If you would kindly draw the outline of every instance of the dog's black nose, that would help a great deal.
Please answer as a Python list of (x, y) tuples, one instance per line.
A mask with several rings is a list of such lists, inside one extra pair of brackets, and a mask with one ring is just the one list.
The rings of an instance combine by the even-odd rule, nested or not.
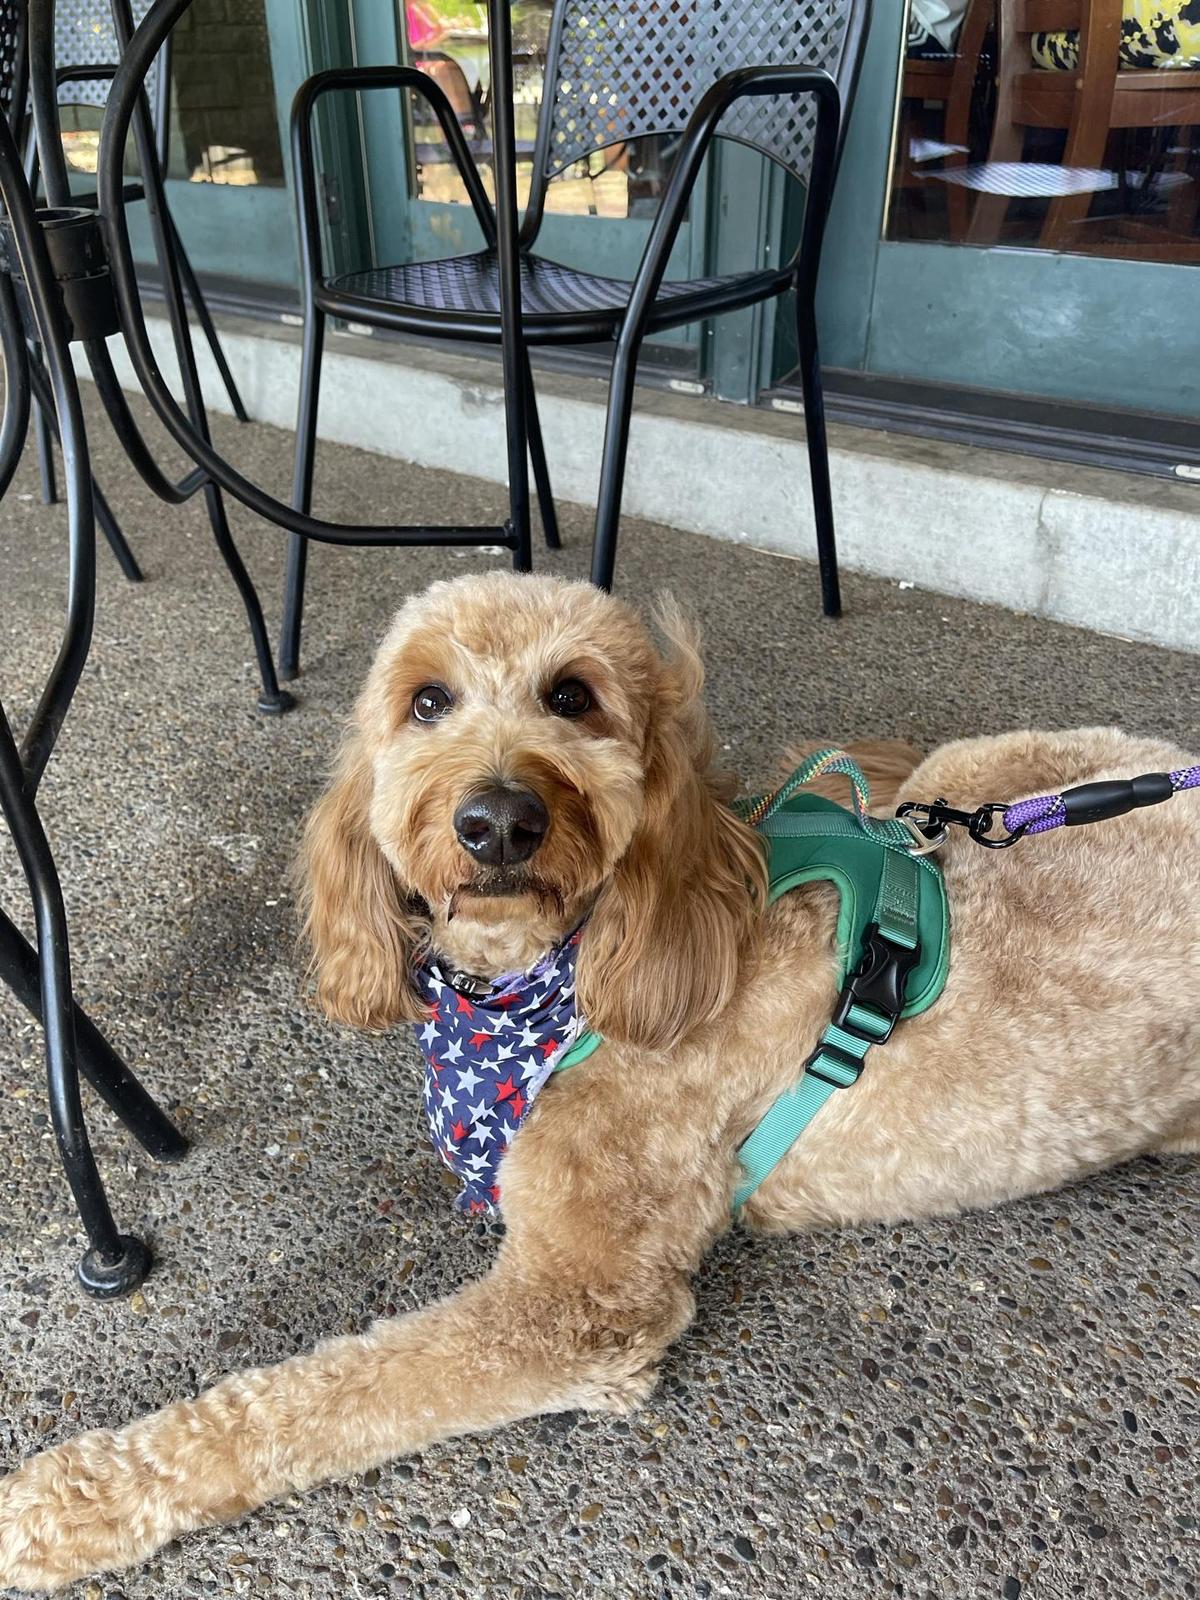
[(475, 861), (492, 866), (507, 866), (519, 864), (531, 858), (540, 846), (549, 826), (549, 818), (545, 805), (532, 790), (499, 786), (472, 794), (460, 805), (453, 819), (457, 838), (464, 849)]

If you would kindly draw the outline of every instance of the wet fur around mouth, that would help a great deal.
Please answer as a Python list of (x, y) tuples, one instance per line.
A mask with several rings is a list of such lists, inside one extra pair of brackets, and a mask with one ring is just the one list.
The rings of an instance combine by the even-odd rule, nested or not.
[(472, 899), (535, 898), (544, 911), (561, 917), (565, 912), (565, 899), (560, 889), (535, 875), (498, 872), (494, 874), (479, 875), (460, 886), (451, 896), (446, 919), (451, 921), (462, 909), (464, 903)]

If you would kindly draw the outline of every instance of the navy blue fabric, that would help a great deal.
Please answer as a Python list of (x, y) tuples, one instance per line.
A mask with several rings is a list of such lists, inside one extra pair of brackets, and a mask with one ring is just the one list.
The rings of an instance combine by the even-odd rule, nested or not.
[(469, 1214), (489, 1214), (499, 1203), (498, 1165), (556, 1064), (583, 1030), (575, 1002), (575, 966), (580, 934), (578, 930), (563, 946), (547, 955), (526, 973), (510, 975), (497, 981), (481, 999), (457, 991), (435, 958), (415, 970), (416, 985), (430, 1007), (428, 1021), (414, 1025), (416, 1037), (425, 1059), (425, 1108), (434, 1150), (464, 1184), (455, 1204)]

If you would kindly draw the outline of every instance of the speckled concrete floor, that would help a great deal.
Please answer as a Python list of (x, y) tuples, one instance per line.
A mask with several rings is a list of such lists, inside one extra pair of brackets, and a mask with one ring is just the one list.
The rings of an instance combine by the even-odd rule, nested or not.
[[(440, 1595), (532, 1600), (558, 1596), (1074, 1596), (1196, 1595), (1200, 1445), (1200, 1162), (1143, 1162), (1067, 1191), (950, 1223), (760, 1242), (728, 1238), (703, 1271), (698, 1322), (672, 1356), (651, 1405), (629, 1423), (561, 1416), (446, 1446), (187, 1541), (124, 1579), (79, 1586), (87, 1600), (237, 1594), (324, 1596)], [(330, 1028), (300, 1005), (287, 860), (373, 646), (398, 598), (442, 572), (476, 570), (489, 556), (316, 551), (302, 708), (277, 723), (256, 718), (247, 634), (197, 507), (172, 512), (129, 483), (109, 445), (97, 461), (148, 573), (143, 588), (126, 587), (103, 554), (95, 646), (80, 694), (42, 792), (72, 917), (81, 999), (196, 1141), (184, 1165), (157, 1169), (93, 1107), (95, 1140), (121, 1222), (150, 1235), (158, 1262), (143, 1291), (124, 1304), (90, 1303), (72, 1279), (80, 1241), (46, 1123), (40, 1033), (0, 994), (0, 1454), (5, 1462), (86, 1426), (119, 1423), (240, 1365), (273, 1361), (324, 1335), (427, 1301), (486, 1265), (494, 1240), (456, 1218), (419, 1128), (417, 1063), (406, 1037), (368, 1038)], [(749, 782), (764, 778), (784, 742), (801, 735), (902, 734), (921, 744), (1014, 725), (1116, 721), (1198, 746), (1199, 661), (850, 576), (843, 623), (819, 620), (812, 568), (652, 526), (626, 530), (620, 587), (644, 595), (668, 583), (706, 622), (713, 708), (722, 739)], [(39, 506), (28, 468), (0, 509), (0, 690), (22, 723), (54, 651), (64, 589), (62, 516)], [(500, 514), (494, 488), (332, 448), (320, 460), (321, 503), (351, 517), (486, 518)], [(218, 443), (263, 482), (287, 485), (288, 439), (219, 422)], [(275, 618), (283, 540), (238, 514), (238, 533)], [(589, 519), (567, 511), (568, 550), (545, 565), (582, 574)], [(0, 842), (3, 903), (25, 913), (12, 849)]]

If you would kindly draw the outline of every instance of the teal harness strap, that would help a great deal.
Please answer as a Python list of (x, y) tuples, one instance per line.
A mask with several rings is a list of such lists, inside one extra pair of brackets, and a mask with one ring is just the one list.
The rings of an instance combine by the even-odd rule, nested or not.
[[(857, 816), (814, 797), (785, 797), (782, 805), (806, 809), (776, 809), (776, 803), (758, 804), (760, 830), (767, 839), (772, 861), (771, 898), (797, 882), (824, 876), (834, 880), (843, 893), (838, 942), (846, 956), (862, 951), (861, 960), (846, 982), (832, 1021), (824, 1030), (797, 1083), (781, 1094), (737, 1151), (743, 1174), (734, 1194), (733, 1208), (740, 1209), (788, 1152), (834, 1093), (854, 1085), (872, 1047), (888, 1040), (899, 1017), (927, 1008), (942, 990), (948, 959), (948, 921), (940, 872), (928, 858), (913, 855), (911, 836), (901, 823), (866, 818), (867, 786), (857, 768), (853, 774)], [(861, 887), (862, 864), (843, 855), (858, 841), (858, 857), (873, 853), (878, 867), (877, 888), (867, 917), (860, 906), (847, 906), (846, 876), (858, 865), (860, 877), (851, 887)], [(807, 841), (810, 861), (797, 870), (794, 861), (776, 868), (785, 841)], [(809, 764), (845, 772), (849, 759), (821, 754)], [(918, 975), (913, 1001), (905, 1002), (909, 977)]]
[[(805, 882), (830, 881), (839, 889), (838, 952), (843, 987), (836, 1011), (804, 1065), (798, 1082), (779, 1096), (737, 1152), (744, 1174), (734, 1194), (733, 1207), (738, 1210), (776, 1167), (833, 1094), (856, 1083), (871, 1048), (888, 1040), (899, 1017), (916, 1015), (937, 1000), (945, 983), (949, 957), (949, 918), (941, 872), (930, 858), (912, 853), (913, 834), (899, 821), (868, 816), (869, 790), (863, 774), (845, 752), (826, 749), (809, 758), (775, 794), (739, 802), (736, 808), (768, 841), (770, 900)], [(815, 777), (831, 771), (848, 776), (854, 789), (854, 812), (799, 789)], [(560, 1072), (587, 1058), (603, 1040), (588, 1029), (554, 1067)]]
[[(853, 976), (833, 1021), (823, 1031), (798, 1083), (779, 1097), (737, 1151), (744, 1174), (734, 1193), (733, 1208), (739, 1209), (768, 1176), (835, 1092), (852, 1086), (859, 1077), (871, 1047), (888, 1039), (900, 1012), (882, 1009), (868, 997), (858, 998)], [(921, 867), (916, 858), (898, 848), (885, 848), (880, 881), (870, 925), (885, 942), (907, 952), (910, 959), (898, 958), (906, 971), (912, 969), (918, 950), (918, 909)], [(831, 818), (832, 836), (845, 835), (838, 818)], [(762, 828), (769, 838), (774, 831), (770, 820)]]

